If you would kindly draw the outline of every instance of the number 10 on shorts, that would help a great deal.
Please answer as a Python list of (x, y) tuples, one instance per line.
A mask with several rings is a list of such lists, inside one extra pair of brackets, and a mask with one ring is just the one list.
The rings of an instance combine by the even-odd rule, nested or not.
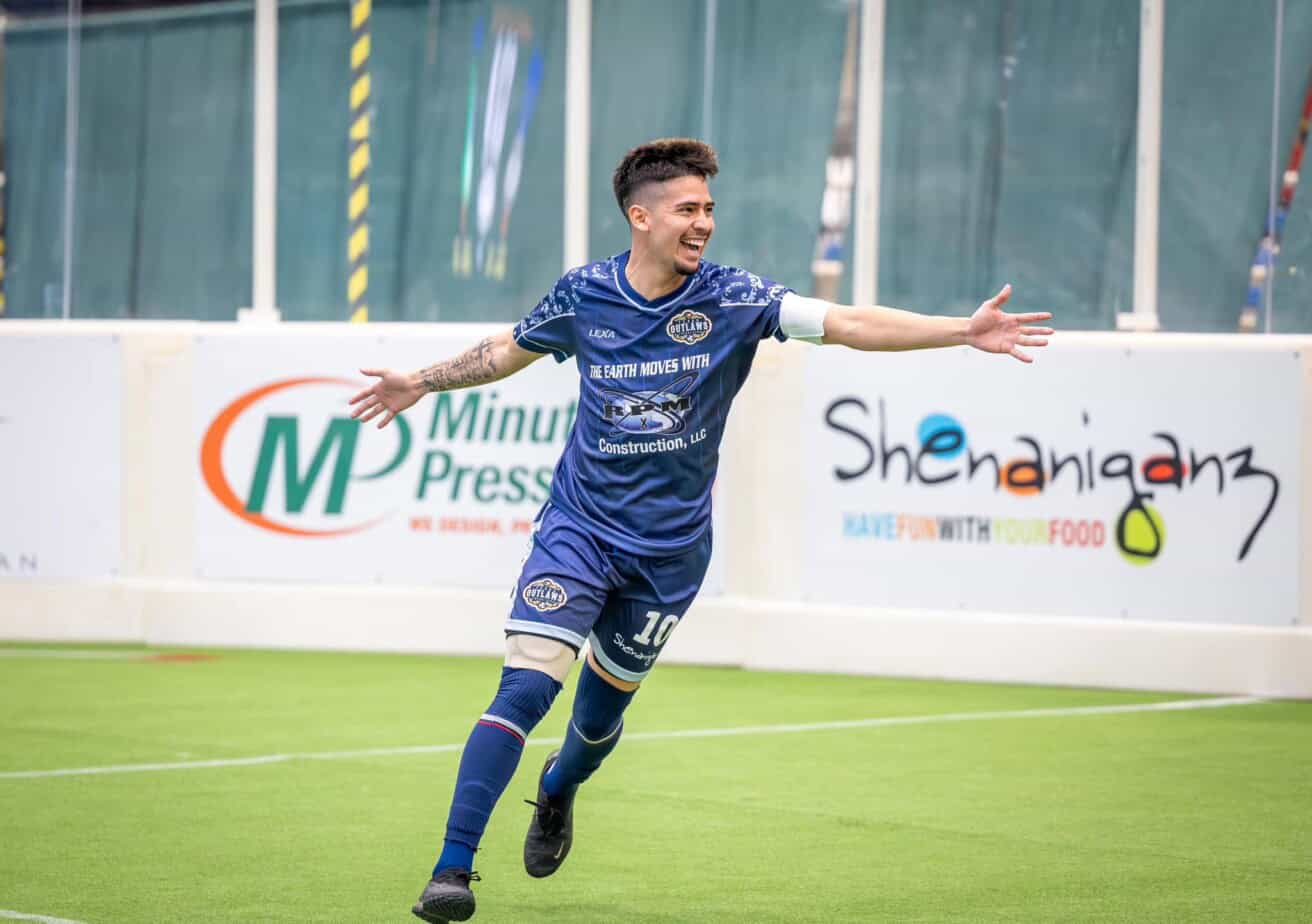
[[(659, 647), (663, 645), (679, 621), (679, 616), (672, 614), (665, 615), (662, 622), (662, 614), (658, 611), (648, 611), (645, 616), (647, 621), (643, 630), (633, 636), (633, 640), (645, 646), (652, 645)], [(655, 638), (651, 636), (655, 629)]]

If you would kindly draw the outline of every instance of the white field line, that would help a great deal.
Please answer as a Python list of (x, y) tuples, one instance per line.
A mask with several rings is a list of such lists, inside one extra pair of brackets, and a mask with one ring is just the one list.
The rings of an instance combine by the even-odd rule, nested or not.
[[(625, 741), (777, 734), (975, 721), (1089, 716), (1218, 708), (1263, 703), (1263, 699), (1254, 697), (1221, 697), (1213, 698), (1116, 705), (920, 715), (796, 724), (787, 724), (630, 733), (625, 735)], [(448, 744), (317, 752), (297, 752), (238, 758), (178, 762), (133, 764), (23, 771), (0, 772), (0, 780), (26, 779), (237, 767), (283, 763), (294, 761), (336, 760), (460, 752), (465, 744)], [(556, 746), (556, 740), (530, 739), (526, 746)]]
[[(110, 651), (90, 649), (6, 648), (0, 648), (0, 657), (27, 658), (42, 658), (88, 660), (140, 660), (148, 656), (151, 652), (141, 651)], [(5, 915), (0, 909), (0, 918)]]
[(39, 922), (39, 924), (83, 924), (81, 922), (60, 918), (24, 913), (16, 911), (4, 909), (0, 909), (0, 919), (9, 919), (33, 922)]

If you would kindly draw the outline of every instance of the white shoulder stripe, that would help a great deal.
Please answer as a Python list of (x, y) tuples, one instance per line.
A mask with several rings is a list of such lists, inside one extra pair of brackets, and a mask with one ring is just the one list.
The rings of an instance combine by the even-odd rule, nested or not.
[(536, 323), (529, 327), (524, 328), (520, 333), (521, 336), (538, 328), (561, 318), (574, 317), (575, 313), (571, 311), (554, 315)]
[(567, 355), (560, 349), (543, 343), (522, 333), (517, 339), (538, 346), (544, 351), (557, 355)]

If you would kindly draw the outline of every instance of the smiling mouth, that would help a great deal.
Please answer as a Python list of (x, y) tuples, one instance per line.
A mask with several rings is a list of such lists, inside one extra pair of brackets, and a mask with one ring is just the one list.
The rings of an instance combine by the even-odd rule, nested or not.
[(703, 238), (694, 241), (686, 240), (680, 240), (680, 248), (698, 257), (700, 257), (706, 245), (707, 239)]

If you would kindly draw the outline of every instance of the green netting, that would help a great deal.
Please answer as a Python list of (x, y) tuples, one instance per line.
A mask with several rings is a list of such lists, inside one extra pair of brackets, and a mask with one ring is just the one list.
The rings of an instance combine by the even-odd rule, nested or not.
[[(237, 306), (249, 303), (251, 263), (251, 16), (239, 13), (186, 21), (87, 27), (81, 45), (72, 308), (76, 317), (233, 318)], [(6, 131), (9, 209), (7, 296), (9, 312), (17, 317), (60, 315), (62, 300), (66, 62), (65, 33), (61, 30), (16, 31), (6, 35)]]
[[(1159, 311), (1166, 330), (1234, 331), (1248, 285), (1249, 270), (1268, 210), (1271, 149), (1271, 111), (1274, 74), (1275, 3), (1237, 4), (1224, 0), (1192, 0), (1188, 3), (1167, 3), (1165, 21), (1159, 262)], [(1305, 189), (1294, 200), (1275, 277), (1273, 330), (1312, 332), (1312, 221), (1312, 198)], [(1282, 97), (1276, 154), (1277, 184), (1295, 136), (1312, 57), (1312, 1), (1286, 0), (1282, 60)]]
[[(562, 268), (564, 5), (558, 0), (525, 0), (510, 7), (490, 2), (414, 2), (374, 3), (371, 58), (372, 104), (369, 303), (374, 320), (508, 320), (527, 312)], [(178, 20), (135, 19), (112, 26), (87, 23), (82, 43), (73, 308), (74, 316), (232, 319), (238, 307), (251, 303), (252, 17), (248, 11)], [(347, 151), (350, 30), (346, 3), (289, 7), (280, 11), (278, 301), (288, 319), (346, 319)], [(6, 133), (9, 150), (9, 313), (14, 316), (58, 316), (62, 299), (65, 31), (52, 28), (7, 33)], [(486, 255), (466, 272), (454, 272), (451, 251), (460, 225), (462, 164), (471, 77), (474, 73), (475, 195), (483, 173), (484, 129), (494, 42), (511, 28), (517, 37), (517, 59), (510, 82), (501, 155), (486, 171), (496, 179), (489, 219), (481, 228), (472, 202), (466, 220)], [(523, 170), (513, 203), (505, 196), (508, 162), (519, 124), (533, 54), (542, 58), (536, 110), (524, 128)], [(492, 247), (501, 243), (505, 223), (504, 271), (490, 277)], [(480, 21), (484, 39), (477, 50), (472, 39)]]
[[(628, 226), (616, 205), (611, 186), (612, 172), (626, 151), (645, 141), (660, 137), (693, 136), (700, 134), (704, 59), (704, 0), (671, 0), (659, 4), (611, 2), (593, 4), (593, 23), (591, 119), (589, 252), (599, 258), (629, 247)], [(712, 258), (717, 256), (724, 229), (717, 229)], [(642, 37), (636, 41), (622, 39), (625, 35)]]
[(5, 35), (6, 259), (6, 314), (18, 317), (57, 316), (61, 313), (63, 274), (63, 170), (66, 51), (63, 36), (12, 34)]
[[(487, 2), (374, 4), (371, 73), (374, 123), (371, 139), (369, 301), (372, 320), (476, 321), (517, 319), (531, 308), (563, 268), (562, 244), (565, 34), (564, 7), (558, 0), (515, 3), (511, 18), (503, 5)], [(348, 72), (350, 30), (344, 7), (317, 6), (282, 11), (280, 49), (279, 302), (288, 319), (344, 319), (348, 316), (346, 292)], [(493, 147), (484, 131), (496, 37), (514, 27), (517, 47), (500, 156), (489, 172), (495, 179), (495, 205), (485, 229), (482, 268), (479, 264), (477, 199), (485, 151)], [(508, 216), (504, 276), (489, 276), (491, 247), (501, 239), (509, 156), (521, 121), (533, 53), (541, 55), (542, 75), (534, 112), (525, 129), (523, 172)], [(453, 264), (453, 246), (461, 227), (462, 171), (473, 73), (474, 159), (465, 222), (475, 261), (468, 271)]]
[[(879, 300), (929, 312), (964, 312), (1008, 280), (1020, 304), (1052, 308), (1064, 328), (1109, 328), (1132, 304), (1139, 0), (1076, 4), (1051, 0), (886, 0)], [(527, 311), (562, 268), (565, 30), (564, 0), (384, 0), (373, 5), (370, 304), (375, 320), (510, 320)], [(229, 319), (250, 300), (253, 22), (249, 7), (168, 19), (139, 14), (83, 27), (72, 305), (75, 316)], [(603, 256), (628, 246), (627, 229), (610, 195), (609, 174), (626, 149), (651, 137), (708, 132), (722, 157), (714, 260), (748, 266), (807, 292), (838, 95), (849, 6), (846, 0), (718, 0), (711, 70), (705, 64), (705, 0), (594, 0), (589, 255)], [(1244, 6), (1221, 0), (1166, 4), (1159, 261), (1160, 313), (1166, 329), (1233, 330), (1268, 196), (1274, 2)], [(278, 301), (289, 319), (346, 318), (348, 4), (285, 4), (280, 15)], [(66, 32), (58, 25), (6, 28), (7, 298), (11, 316), (58, 316), (62, 304)], [(1312, 199), (1303, 192), (1290, 214), (1274, 289), (1276, 330), (1312, 330)], [(1312, 0), (1287, 0), (1277, 170), (1285, 167), (1311, 62)], [(498, 157), (484, 169), (483, 153), (497, 141), (487, 124), (494, 52), (509, 29), (518, 37)], [(524, 131), (522, 178), (506, 223), (504, 273), (499, 262), (509, 155), (528, 96), (530, 62), (536, 53), (542, 70), (536, 108)], [(495, 181), (494, 206), (478, 219), (478, 189), (485, 174)], [(454, 263), (463, 215), (473, 266)]]
[(655, 137), (699, 135), (707, 123), (721, 162), (721, 173), (711, 186), (717, 203), (717, 227), (708, 257), (720, 263), (741, 265), (803, 291), (811, 290), (811, 258), (819, 225), (826, 159), (832, 141), (849, 6), (842, 0), (807, 5), (781, 0), (721, 0), (717, 5), (709, 122), (704, 117), (706, 5), (702, 0), (683, 0), (663, 4), (594, 3), (590, 246), (594, 256), (610, 255), (629, 246), (628, 227), (614, 200), (610, 184), (612, 171), (627, 149)]
[(942, 0), (931, 5), (909, 0), (888, 0), (881, 187), (879, 301), (934, 313), (965, 313), (1006, 282), (1014, 284), (1018, 304), (1054, 310), (1063, 329), (1112, 327), (1115, 311), (1129, 311), (1132, 282), (1134, 169), (1133, 154), (1137, 102), (1138, 0), (1078, 4), (1022, 0)]

